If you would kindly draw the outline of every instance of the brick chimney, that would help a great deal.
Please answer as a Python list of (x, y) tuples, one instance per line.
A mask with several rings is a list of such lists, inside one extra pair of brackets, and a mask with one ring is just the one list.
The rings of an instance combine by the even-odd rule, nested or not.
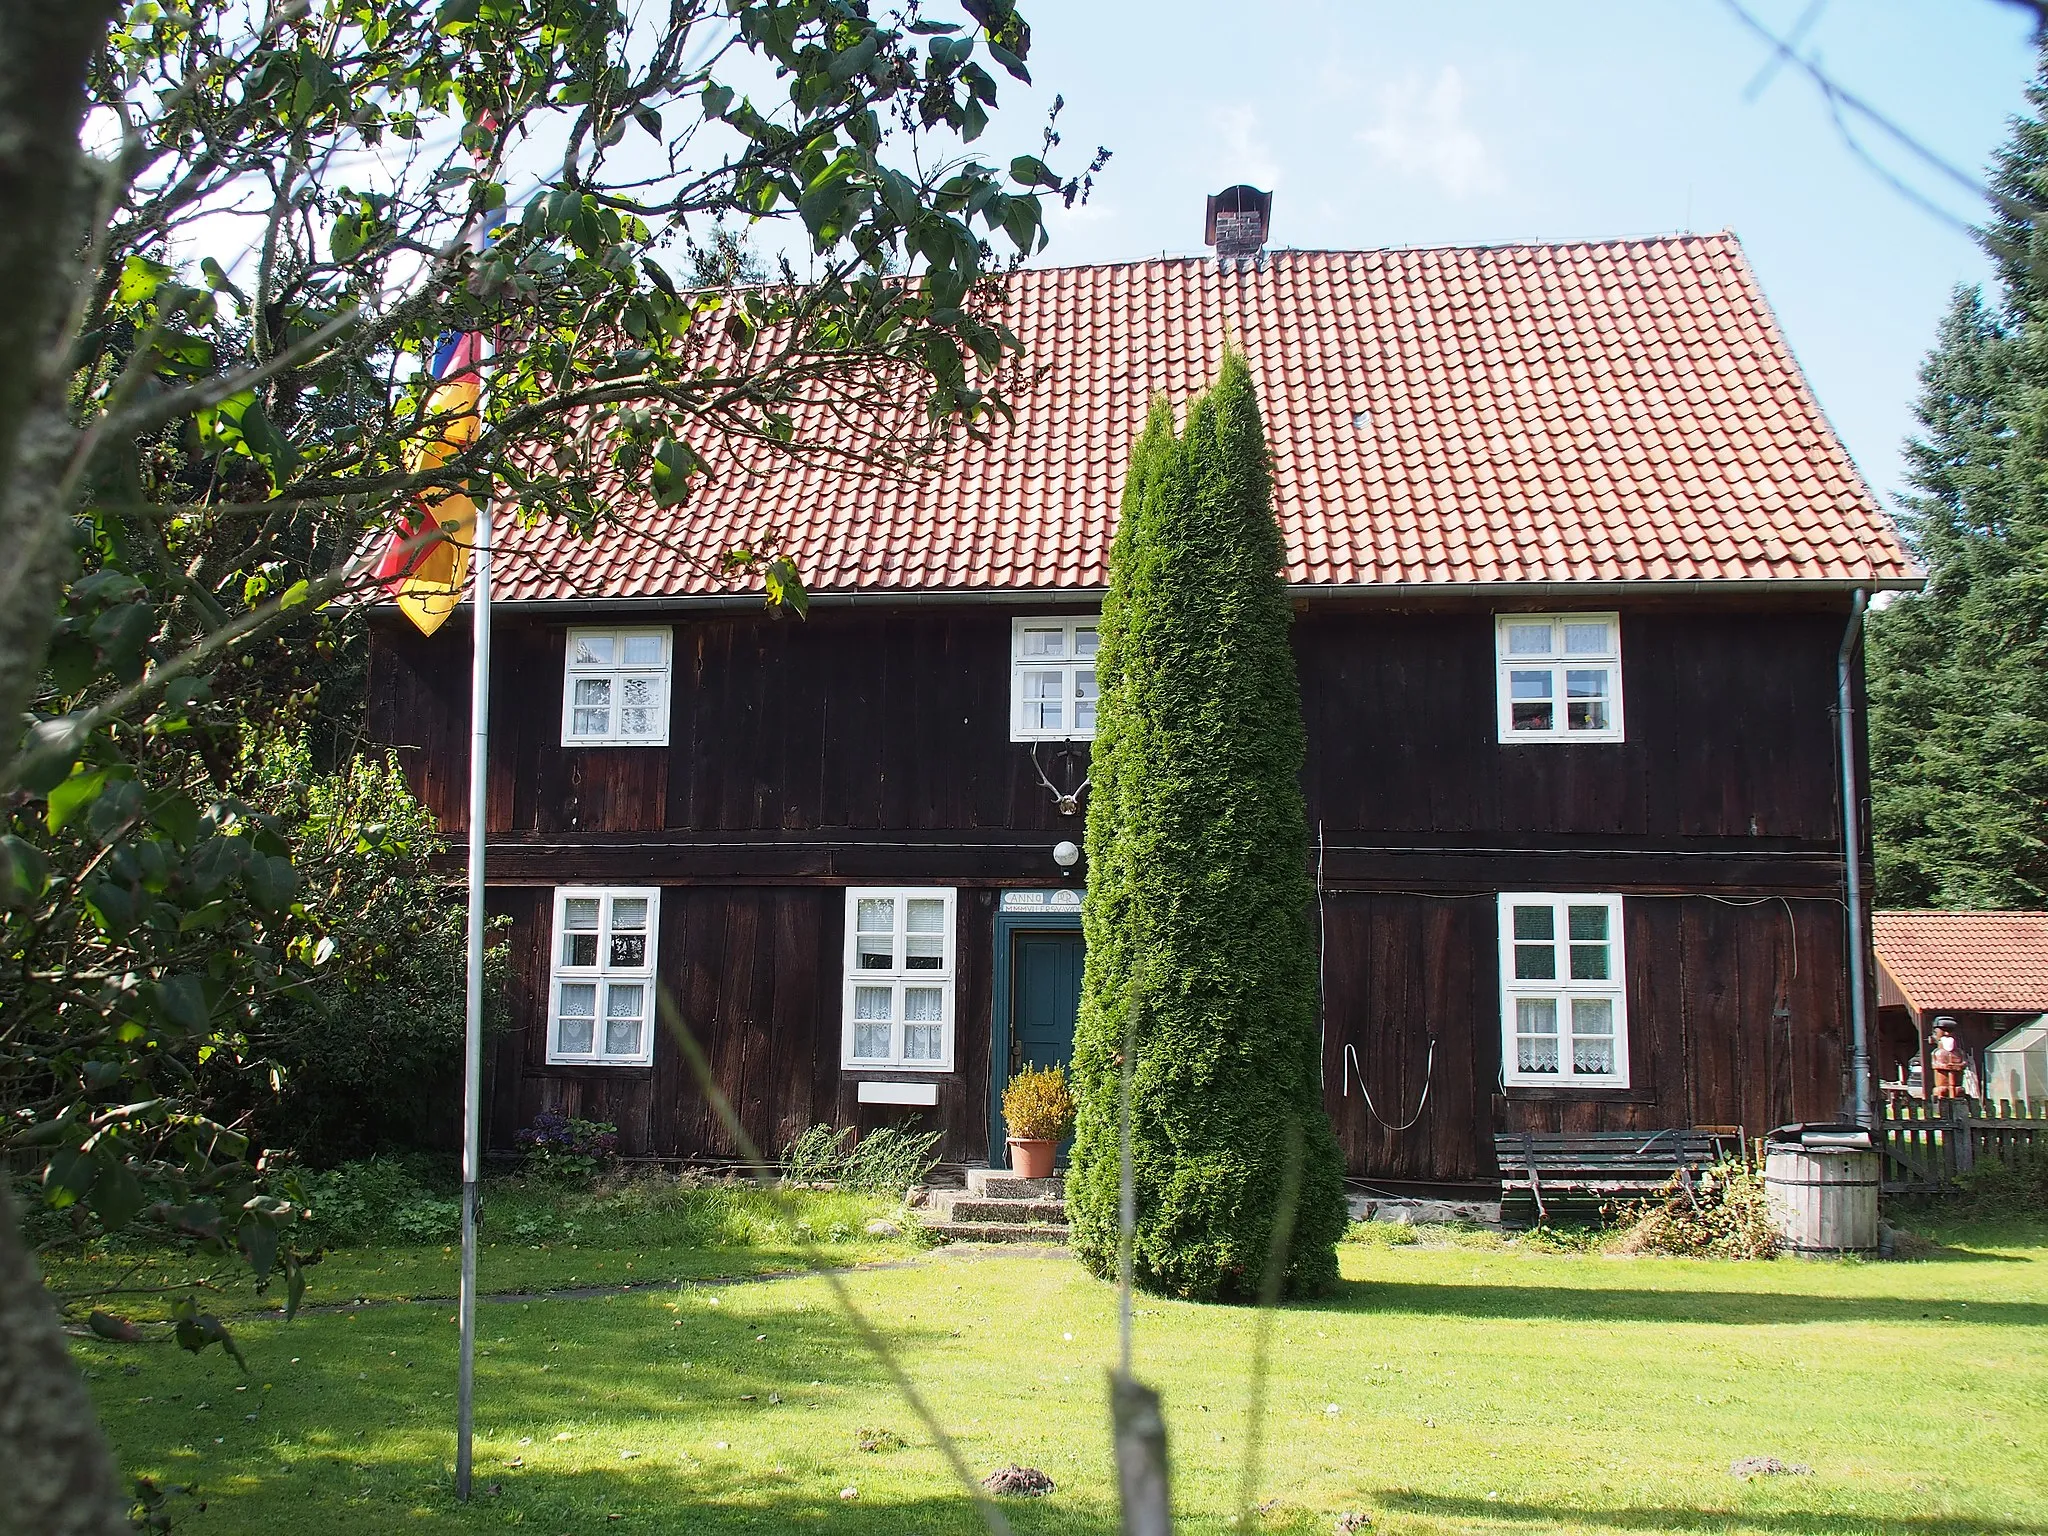
[(1205, 243), (1214, 247), (1219, 260), (1241, 259), (1256, 264), (1262, 258), (1269, 231), (1272, 194), (1240, 183), (1208, 198), (1205, 225)]

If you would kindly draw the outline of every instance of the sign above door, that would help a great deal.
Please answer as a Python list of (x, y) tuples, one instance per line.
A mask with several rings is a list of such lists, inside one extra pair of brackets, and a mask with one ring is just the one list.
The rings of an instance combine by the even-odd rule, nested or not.
[(1004, 891), (1000, 909), (1005, 912), (1040, 912), (1045, 911), (1078, 912), (1081, 906), (1081, 893), (1070, 888), (1044, 891)]

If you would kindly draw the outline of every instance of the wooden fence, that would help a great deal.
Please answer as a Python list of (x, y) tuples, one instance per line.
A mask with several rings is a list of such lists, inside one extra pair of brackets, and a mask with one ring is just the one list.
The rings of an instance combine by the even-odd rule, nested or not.
[(2048, 1148), (2048, 1101), (2025, 1102), (1954, 1099), (1927, 1103), (1913, 1100), (1885, 1105), (1882, 1114), (1883, 1192), (1903, 1194), (1945, 1193), (1957, 1189), (1957, 1177), (1987, 1160), (2011, 1163), (2034, 1148)]

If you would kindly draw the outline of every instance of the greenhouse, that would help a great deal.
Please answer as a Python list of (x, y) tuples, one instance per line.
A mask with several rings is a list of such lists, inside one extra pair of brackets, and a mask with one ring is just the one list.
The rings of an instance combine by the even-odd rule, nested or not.
[(1992, 1100), (2029, 1101), (2048, 1100), (2048, 1014), (2043, 1014), (2015, 1029), (1987, 1046), (1984, 1057), (1988, 1098)]

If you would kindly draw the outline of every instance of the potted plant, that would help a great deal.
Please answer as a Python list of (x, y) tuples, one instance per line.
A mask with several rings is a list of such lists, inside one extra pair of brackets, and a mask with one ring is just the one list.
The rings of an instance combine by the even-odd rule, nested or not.
[(1022, 1178), (1043, 1179), (1052, 1177), (1056, 1148), (1074, 1127), (1075, 1107), (1062, 1064), (1043, 1068), (1028, 1067), (1011, 1079), (1003, 1093), (1003, 1110), (1012, 1172)]

